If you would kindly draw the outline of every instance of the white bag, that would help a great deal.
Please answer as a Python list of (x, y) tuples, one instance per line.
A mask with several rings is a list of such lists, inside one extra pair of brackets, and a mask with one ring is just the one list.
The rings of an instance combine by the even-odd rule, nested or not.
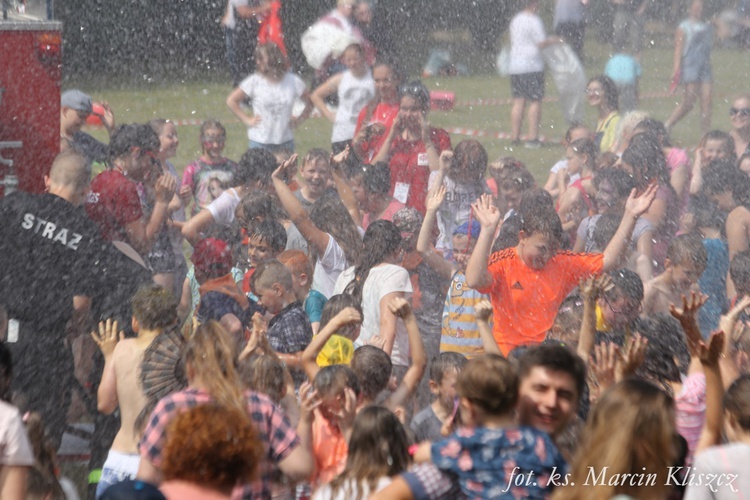
[(510, 68), (510, 49), (508, 45), (504, 45), (499, 53), (497, 57), (496, 63), (498, 74), (501, 76), (509, 76)]
[(301, 39), (301, 47), (308, 63), (311, 67), (317, 70), (322, 66), (328, 57), (338, 58), (348, 46), (354, 43), (360, 43), (357, 39), (351, 36), (334, 24), (320, 19), (303, 33)]
[(542, 51), (542, 55), (558, 90), (561, 109), (567, 123), (580, 122), (584, 119), (584, 94), (587, 83), (586, 76), (582, 65), (572, 48), (567, 43), (557, 43), (546, 47)]

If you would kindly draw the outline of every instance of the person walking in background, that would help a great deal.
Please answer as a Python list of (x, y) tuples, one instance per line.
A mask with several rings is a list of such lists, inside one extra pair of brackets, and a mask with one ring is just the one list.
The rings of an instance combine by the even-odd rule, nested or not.
[(583, 47), (585, 35), (585, 9), (589, 0), (555, 0), (554, 25), (554, 33), (563, 39), (572, 47), (581, 63), (584, 64), (584, 58)]
[(671, 128), (691, 111), (696, 101), (700, 96), (701, 104), (701, 131), (704, 135), (710, 129), (712, 106), (712, 73), (710, 60), (711, 54), (713, 31), (711, 24), (703, 19), (703, 0), (693, 0), (690, 5), (689, 12), (689, 17), (681, 22), (676, 31), (674, 61), (674, 68), (672, 78), (673, 84), (679, 82), (685, 86), (684, 98), (665, 123), (667, 129)]

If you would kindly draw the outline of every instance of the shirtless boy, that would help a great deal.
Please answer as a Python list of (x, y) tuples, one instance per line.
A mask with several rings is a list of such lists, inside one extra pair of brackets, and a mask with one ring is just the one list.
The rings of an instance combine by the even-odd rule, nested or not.
[(105, 364), (98, 392), (98, 410), (105, 414), (112, 414), (119, 406), (121, 424), (103, 467), (101, 477), (96, 490), (97, 500), (109, 486), (127, 479), (135, 479), (138, 470), (140, 458), (137, 446), (141, 436), (141, 429), (135, 429), (135, 422), (147, 402), (138, 380), (140, 370), (138, 368), (145, 351), (159, 334), (177, 321), (177, 304), (170, 291), (155, 285), (148, 285), (141, 288), (132, 299), (132, 327), (138, 337), (125, 339), (122, 331), (118, 332), (118, 323), (108, 320), (99, 324), (99, 333), (92, 332), (92, 336), (102, 352), (105, 360)]

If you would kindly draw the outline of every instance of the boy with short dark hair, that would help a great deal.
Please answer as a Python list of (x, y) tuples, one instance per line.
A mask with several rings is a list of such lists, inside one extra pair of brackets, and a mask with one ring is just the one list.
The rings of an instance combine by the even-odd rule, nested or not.
[(433, 359), (430, 368), (430, 374), (429, 387), (431, 392), (435, 397), (435, 401), (417, 414), (412, 420), (411, 429), (415, 436), (415, 442), (430, 441), (435, 441), (442, 438), (441, 430), (454, 411), (456, 392), (455, 388), (457, 377), (468, 360), (462, 355), (454, 352), (443, 352)]
[(287, 233), (282, 224), (275, 220), (266, 219), (256, 224), (251, 225), (245, 243), (247, 251), (247, 259), (248, 269), (242, 274), (243, 270), (237, 267), (233, 268), (233, 274), (239, 283), (240, 279), (237, 275), (242, 276), (241, 281), (242, 291), (248, 295), (250, 299), (257, 302), (257, 298), (252, 293), (250, 286), (250, 281), (255, 270), (262, 264), (275, 259), (285, 250), (287, 241)]
[(578, 284), (581, 278), (607, 271), (618, 266), (628, 246), (637, 218), (647, 210), (656, 195), (656, 188), (653, 184), (639, 197), (632, 192), (625, 205), (625, 214), (615, 236), (602, 254), (590, 255), (558, 251), (563, 237), (562, 225), (553, 208), (545, 205), (535, 206), (520, 214), (522, 220), (518, 246), (494, 253), (490, 259), (490, 251), (496, 231), (502, 217), (489, 196), (484, 195), (472, 206), (475, 218), (481, 225), (481, 232), (466, 269), (466, 285), (489, 295), (493, 304), (493, 334), (505, 356), (518, 345), (541, 342), (553, 323), (557, 310), (564, 299)]
[(683, 296), (691, 290), (698, 291), (697, 282), (707, 265), (707, 253), (700, 236), (693, 234), (684, 234), (676, 237), (670, 242), (665, 263), (665, 271), (645, 285), (642, 312), (642, 316), (646, 317), (658, 314), (670, 314), (670, 304), (680, 304)]
[(276, 260), (271, 260), (260, 265), (255, 271), (251, 279), (251, 288), (259, 299), (258, 304), (265, 308), (268, 313), (274, 316), (269, 323), (267, 337), (270, 345), (280, 358), (289, 367), (298, 388), (304, 378), (301, 362), (301, 357), (303, 352), (312, 339), (313, 334), (311, 326), (302, 305), (295, 296), (291, 271), (280, 262)]

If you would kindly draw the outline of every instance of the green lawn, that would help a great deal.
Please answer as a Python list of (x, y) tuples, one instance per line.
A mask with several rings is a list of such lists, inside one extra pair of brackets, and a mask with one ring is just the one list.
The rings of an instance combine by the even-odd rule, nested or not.
[[(215, 118), (225, 122), (228, 132), (226, 155), (237, 160), (245, 150), (246, 142), (245, 130), (233, 117), (223, 102), (230, 90), (228, 84), (218, 83), (214, 77), (205, 83), (197, 81), (183, 81), (171, 85), (139, 83), (128, 88), (112, 85), (93, 85), (87, 82), (66, 82), (67, 89), (76, 85), (97, 99), (107, 99), (113, 107), (119, 123), (148, 120), (159, 117), (181, 120)], [(727, 102), (733, 95), (746, 90), (747, 54), (739, 51), (714, 49), (713, 66), (715, 81), (713, 122), (715, 127), (728, 129)], [(450, 112), (431, 112), (428, 119), (436, 126), (468, 128), (496, 132), (509, 132), (509, 105), (471, 107), (459, 105)], [(490, 99), (506, 99), (510, 96), (509, 80), (489, 73), (485, 75), (448, 78), (429, 78), (424, 81), (430, 89), (455, 91), (458, 101), (481, 98)], [(560, 146), (550, 145), (538, 150), (510, 147), (509, 141), (489, 138), (478, 138), (488, 151), (490, 160), (506, 155), (513, 155), (524, 161), (539, 181), (543, 182), (551, 165), (565, 153)], [(640, 89), (642, 95), (666, 91), (672, 67), (672, 48), (663, 40), (644, 51), (642, 57), (644, 73)], [(307, 121), (296, 133), (297, 151), (303, 153), (311, 147), (329, 147), (331, 125), (321, 118), (314, 118)], [(180, 170), (199, 154), (198, 126), (180, 126), (179, 131), (181, 142), (175, 164)], [(556, 103), (546, 103), (543, 108), (542, 135), (554, 138), (562, 137), (567, 127)], [(697, 109), (674, 129), (674, 142), (685, 147), (694, 146), (700, 137)], [(590, 37), (585, 48), (587, 55), (587, 75), (592, 76), (600, 72), (609, 56), (609, 48)], [(640, 106), (662, 120), (668, 116), (677, 101), (676, 97), (643, 98)], [(469, 47), (459, 45), (458, 50), (474, 60), (485, 57), (484, 67), (490, 66), (489, 55), (480, 56)], [(556, 97), (556, 89), (550, 79), (546, 87), (548, 97)], [(592, 110), (586, 110), (589, 125), (596, 123)], [(454, 145), (466, 137), (452, 135)], [(92, 130), (100, 138), (105, 134), (100, 130)]]

